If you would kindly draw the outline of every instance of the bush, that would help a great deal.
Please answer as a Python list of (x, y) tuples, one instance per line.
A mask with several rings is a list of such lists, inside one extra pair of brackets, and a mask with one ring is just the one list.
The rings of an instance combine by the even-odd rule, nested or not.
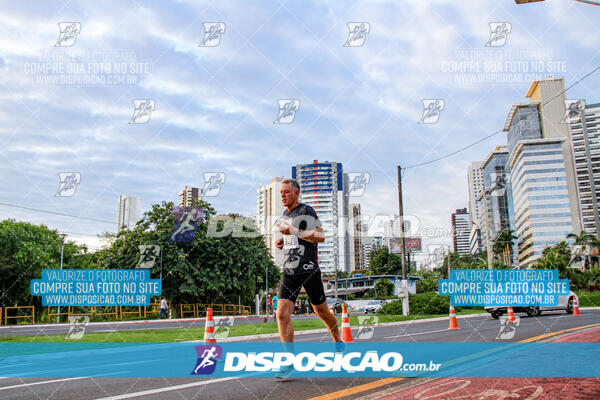
[[(433, 292), (427, 292), (425, 293), (409, 294), (410, 313), (413, 314), (425, 315), (448, 314), (449, 312), (449, 296), (440, 296)], [(383, 314), (402, 314), (402, 301), (399, 300), (386, 304), (378, 311)], [(456, 311), (460, 311), (461, 307), (455, 307)]]

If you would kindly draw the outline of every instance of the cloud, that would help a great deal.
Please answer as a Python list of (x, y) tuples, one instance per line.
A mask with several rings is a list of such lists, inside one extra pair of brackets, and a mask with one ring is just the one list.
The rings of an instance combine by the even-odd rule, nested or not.
[[(523, 100), (530, 81), (462, 82), (465, 74), (444, 70), (444, 62), (459, 60), (457, 50), (474, 49), (505, 57), (518, 49), (550, 49), (554, 60), (567, 62), (566, 85), (573, 83), (597, 58), (592, 41), (579, 40), (599, 28), (593, 24), (597, 7), (549, 2), (518, 7), (513, 2), (449, 1), (433, 2), (315, 2), (310, 7), (289, 2), (266, 7), (261, 3), (200, 4), (193, 2), (131, 6), (114, 0), (106, 4), (70, 4), (66, 9), (39, 1), (36, 6), (14, 3), (0, 15), (0, 69), (0, 118), (2, 201), (51, 209), (111, 221), (116, 219), (116, 199), (121, 192), (141, 196), (144, 210), (164, 200), (174, 201), (184, 185), (204, 186), (203, 172), (223, 171), (228, 177), (220, 195), (209, 200), (220, 211), (252, 215), (256, 209), (256, 189), (275, 176), (291, 176), (291, 166), (316, 159), (343, 162), (345, 172), (370, 172), (371, 181), (364, 196), (358, 199), (364, 213), (397, 214), (396, 165), (407, 167), (442, 156), (502, 128), (510, 104)], [(418, 216), (421, 225), (432, 232), (449, 230), (451, 212), (468, 204), (466, 172), (469, 161), (482, 159), (496, 145), (505, 144), (502, 133), (455, 156), (422, 167), (405, 170), (404, 203), (406, 214)], [(40, 80), (44, 75), (57, 76), (65, 73), (26, 71), (31, 66), (64, 64), (74, 55), (73, 63), (94, 52), (131, 54), (132, 62), (147, 65), (149, 72), (135, 73), (135, 82), (117, 85), (53, 84)], [(7, 215), (91, 235), (115, 227), (7, 209)], [(81, 171), (82, 182), (75, 197), (68, 199), (54, 199), (59, 171)], [(59, 21), (78, 20), (83, 28), (73, 48), (55, 48)], [(504, 48), (484, 49), (490, 33), (488, 22), (509, 21), (513, 27)], [(369, 22), (371, 29), (362, 48), (343, 47), (351, 20)], [(226, 22), (226, 31), (218, 48), (199, 48), (204, 32), (203, 22)], [(422, 99), (444, 98), (446, 104), (437, 124), (416, 124), (423, 111)], [(272, 124), (278, 112), (277, 99), (300, 99), (300, 108), (292, 125)], [(154, 99), (157, 105), (147, 124), (130, 124), (134, 99)], [(593, 75), (569, 93), (596, 102), (594, 89), (600, 81)], [(450, 238), (431, 237), (423, 239), (450, 244)]]

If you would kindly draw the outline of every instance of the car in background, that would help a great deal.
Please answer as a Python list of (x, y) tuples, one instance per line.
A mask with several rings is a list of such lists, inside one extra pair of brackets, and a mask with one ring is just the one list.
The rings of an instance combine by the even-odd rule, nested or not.
[[(570, 291), (568, 295), (563, 296), (559, 296), (559, 301), (557, 306), (538, 306), (534, 305), (526, 307), (512, 307), (515, 313), (519, 312), (524, 313), (531, 317), (541, 315), (543, 311), (558, 311), (563, 310), (570, 315), (573, 311), (573, 307), (574, 301), (576, 298), (579, 305), (579, 300), (577, 296), (574, 292)], [(503, 314), (507, 313), (507, 307), (494, 307), (486, 306), (485, 310), (490, 313), (493, 318), (497, 319)]]
[(365, 314), (372, 313), (377, 313), (378, 310), (382, 308), (385, 303), (381, 300), (371, 300), (365, 305), (364, 310)]
[(340, 313), (342, 313), (342, 304), (343, 302), (338, 298), (329, 298), (325, 301), (327, 301), (328, 308), (335, 314)]

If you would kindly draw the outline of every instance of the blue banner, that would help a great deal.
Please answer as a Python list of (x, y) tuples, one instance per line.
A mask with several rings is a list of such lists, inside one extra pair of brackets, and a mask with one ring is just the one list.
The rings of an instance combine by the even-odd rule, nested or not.
[(455, 306), (490, 306), (494, 307), (511, 306), (557, 306), (559, 302), (559, 296), (569, 296), (570, 280), (558, 278), (558, 270), (538, 270), (528, 269), (526, 270), (451, 270), (450, 279), (439, 279), (439, 295), (450, 296), (450, 303)]
[(272, 377), (289, 368), (289, 376), (304, 377), (600, 377), (600, 343), (419, 343), (377, 342), (349, 343), (342, 352), (331, 343), (294, 342), (293, 351), (279, 343), (220, 343), (206, 344), (198, 343), (151, 343), (147, 344), (91, 343), (0, 343), (0, 376), (9, 377), (192, 377)]
[(32, 279), (30, 283), (30, 291), (32, 296), (42, 296), (42, 306), (145, 306), (150, 304), (152, 296), (160, 296), (162, 289), (161, 281), (157, 279), (150, 279), (150, 271), (146, 269), (98, 269), (94, 270), (80, 269), (43, 269), (41, 279)]

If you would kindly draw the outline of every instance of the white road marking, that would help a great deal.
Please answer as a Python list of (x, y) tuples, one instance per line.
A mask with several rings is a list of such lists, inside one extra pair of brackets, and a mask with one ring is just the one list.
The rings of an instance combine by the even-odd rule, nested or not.
[(424, 334), (440, 332), (446, 331), (449, 329), (441, 329), (437, 330), (428, 331), (412, 333), (408, 334), (398, 335), (383, 337), (383, 339), (389, 338), (393, 338), (406, 336), (410, 336)]
[(71, 378), (59, 379), (54, 380), (44, 381), (39, 381), (35, 382), (16, 385), (4, 387), (0, 387), (0, 390), (5, 390), (17, 388), (43, 384), (59, 382), (75, 380), (83, 379), (87, 379), (89, 377), (75, 377)]
[(114, 400), (127, 399), (135, 397), (150, 395), (160, 393), (177, 390), (200, 386), (207, 385), (214, 383), (222, 382), (230, 380), (239, 379), (238, 377), (227, 377), (223, 378), (202, 381), (193, 383), (177, 385), (143, 391), (138, 392), (130, 393), (98, 399), (95, 400)]

